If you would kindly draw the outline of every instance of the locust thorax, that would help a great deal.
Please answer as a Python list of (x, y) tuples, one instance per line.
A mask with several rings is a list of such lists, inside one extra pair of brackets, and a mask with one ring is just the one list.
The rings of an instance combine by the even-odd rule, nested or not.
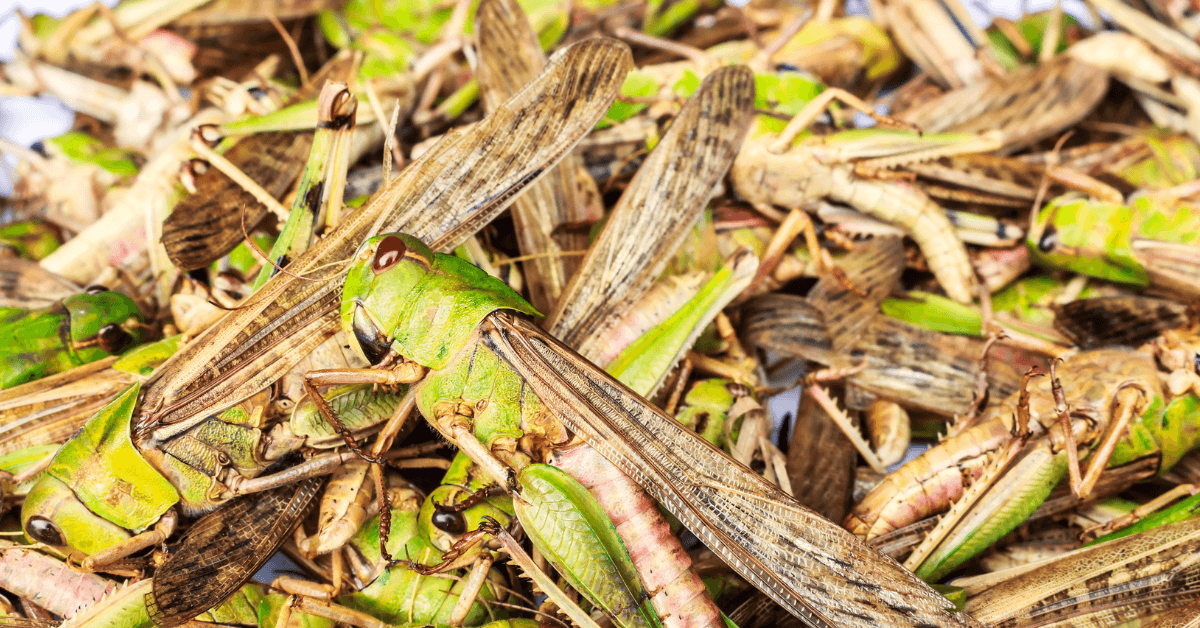
[(55, 478), (43, 475), (27, 495), (21, 512), (22, 526), (30, 540), (59, 548), (69, 553), (90, 555), (130, 538), (129, 532), (100, 517), (87, 508), (67, 485)]
[(436, 254), (417, 239), (403, 234), (385, 234), (368, 239), (359, 249), (347, 273), (340, 313), (344, 330), (355, 339), (355, 350), (374, 365), (393, 354), (434, 369), (441, 369), (467, 344), (483, 319), (494, 310), (506, 308), (537, 316), (537, 311), (504, 283), (465, 261), (453, 256)]

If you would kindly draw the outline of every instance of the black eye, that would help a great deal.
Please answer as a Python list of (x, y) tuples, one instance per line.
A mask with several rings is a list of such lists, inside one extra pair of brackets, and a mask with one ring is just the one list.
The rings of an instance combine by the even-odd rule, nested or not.
[(98, 284), (93, 284), (85, 288), (85, 293), (90, 295), (94, 295), (109, 291), (106, 286)]
[(362, 349), (364, 355), (372, 365), (377, 364), (384, 359), (391, 349), (391, 341), (376, 325), (374, 321), (360, 304), (355, 310), (352, 322), (352, 326), (356, 340)]
[(1042, 236), (1039, 240), (1038, 245), (1039, 250), (1046, 253), (1051, 252), (1058, 244), (1058, 240), (1057, 231), (1054, 225), (1048, 225)]
[(26, 522), (26, 533), (28, 537), (37, 542), (52, 546), (60, 547), (66, 545), (63, 535), (58, 526), (48, 519), (42, 516), (33, 516)]
[(407, 248), (402, 239), (395, 236), (387, 236), (378, 244), (371, 267), (376, 274), (384, 272), (396, 265), (403, 258)]
[(467, 525), (462, 513), (454, 510), (444, 509), (442, 504), (436, 504), (431, 519), (432, 525), (437, 529), (452, 535), (459, 536), (466, 532)]
[(111, 323), (102, 327), (98, 332), (98, 341), (101, 348), (110, 355), (114, 355), (122, 352), (134, 343), (134, 337), (115, 323)]

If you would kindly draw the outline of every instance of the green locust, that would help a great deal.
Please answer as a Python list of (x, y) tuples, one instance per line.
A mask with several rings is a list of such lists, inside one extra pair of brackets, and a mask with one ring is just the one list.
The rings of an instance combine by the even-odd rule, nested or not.
[(1149, 194), (1137, 198), (1126, 204), (1067, 197), (1057, 198), (1040, 210), (1029, 231), (1027, 243), (1032, 258), (1036, 263), (1140, 288), (1152, 287), (1169, 292), (1184, 300), (1200, 298), (1200, 212), (1200, 208), (1186, 201), (1180, 201)]
[(145, 335), (146, 326), (136, 303), (125, 295), (95, 286), (84, 293), (72, 296), (45, 308), (30, 310), (18, 308), (0, 308), (0, 388), (8, 388), (124, 352), (140, 343)]
[[(1157, 458), (1159, 474), (1168, 471), (1182, 456), (1200, 443), (1200, 377), (1196, 373), (1196, 354), (1200, 341), (1195, 329), (1166, 331), (1161, 339), (1139, 351), (1111, 348), (1084, 351), (1068, 358), (1056, 369), (1063, 373), (1062, 384), (1054, 377), (1039, 381), (1030, 392), (1015, 393), (997, 406), (988, 409), (977, 424), (954, 434), (892, 474), (856, 506), (844, 523), (849, 530), (868, 539), (949, 507), (952, 513), (943, 518), (942, 535), (930, 538), (908, 561), (917, 574), (930, 581), (942, 577), (1024, 521), (1045, 499), (1062, 478), (1069, 474), (1072, 493), (1081, 498), (1091, 493), (1101, 471), (1148, 457)], [(1075, 443), (1093, 452), (1084, 470), (1075, 455)], [(974, 478), (965, 488), (962, 467)]]
[[(915, 621), (954, 626), (970, 621), (947, 610), (943, 598), (914, 585), (915, 579), (893, 563), (855, 547), (845, 533), (794, 503), (778, 489), (725, 458), (723, 454), (531, 324), (502, 310), (531, 314), (535, 310), (504, 285), (454, 257), (436, 254), (412, 236), (396, 234), (372, 237), (358, 251), (348, 272), (341, 312), (343, 326), (367, 360), (381, 368), (339, 373), (310, 373), (307, 379), (313, 386), (340, 383), (415, 384), (416, 404), (431, 422), (501, 483), (511, 484), (509, 468), (523, 468), (529, 459), (516, 449), (518, 439), (532, 444), (527, 451), (551, 448), (568, 440), (555, 415), (630, 475), (751, 581), (771, 592), (790, 611), (819, 625), (860, 624), (862, 616), (901, 626)], [(813, 595), (798, 585), (816, 579), (843, 592), (832, 597)], [(881, 611), (874, 600), (898, 594), (905, 611)], [(856, 593), (856, 584), (868, 578), (870, 593)], [(732, 483), (738, 491), (723, 490)]]

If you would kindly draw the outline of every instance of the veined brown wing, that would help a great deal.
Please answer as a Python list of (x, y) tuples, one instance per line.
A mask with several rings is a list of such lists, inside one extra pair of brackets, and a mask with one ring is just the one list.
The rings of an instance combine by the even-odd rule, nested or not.
[(498, 311), (485, 320), (481, 339), (518, 372), (559, 418), (638, 483), (746, 579), (810, 625), (819, 627), (936, 626), (978, 626), (967, 616), (951, 611), (949, 602), (895, 562), (868, 547), (847, 532), (812, 512), (678, 423), (532, 323)]
[(750, 123), (754, 100), (754, 77), (748, 67), (723, 67), (710, 74), (685, 105), (624, 192), (600, 235), (585, 257), (580, 272), (571, 280), (550, 320), (550, 331), (585, 356), (594, 357), (599, 349), (590, 344), (599, 341), (606, 327), (611, 325), (657, 280), (696, 222), (717, 183), (728, 172)]
[[(254, 226), (266, 215), (267, 209), (248, 192), (215, 168), (195, 179), (196, 192), (179, 202), (163, 224), (162, 242), (172, 263), (185, 270), (201, 268), (229, 252), (242, 240), (241, 224)], [(281, 131), (256, 134), (239, 140), (224, 156), (276, 198), (282, 198), (302, 174), (313, 140), (313, 133), (309, 131)], [(344, 82), (352, 75), (357, 65), (350, 54), (341, 54), (328, 63), (288, 101), (288, 105), (315, 98), (327, 80)]]
[(580, 42), (555, 54), (541, 75), (468, 131), (449, 135), (391, 182), (340, 227), (292, 263), (288, 273), (273, 277), (246, 307), (232, 313), (173, 358), (147, 389), (134, 437), (147, 439), (164, 424), (173, 432), (186, 429), (216, 408), (227, 407), (267, 386), (294, 366), (296, 362), (335, 332), (343, 282), (342, 265), (367, 236), (384, 231), (404, 231), (428, 241), (434, 249), (449, 249), (493, 219), (527, 186), (563, 157), (609, 108), (633, 62), (628, 47), (616, 40), (597, 38)]
[(324, 483), (324, 478), (310, 478), (299, 483), (259, 494), (245, 496), (202, 518), (191, 527), (165, 563), (155, 573), (152, 591), (146, 595), (147, 610), (157, 626), (168, 628), (184, 624), (233, 595), (275, 552), (313, 503)]

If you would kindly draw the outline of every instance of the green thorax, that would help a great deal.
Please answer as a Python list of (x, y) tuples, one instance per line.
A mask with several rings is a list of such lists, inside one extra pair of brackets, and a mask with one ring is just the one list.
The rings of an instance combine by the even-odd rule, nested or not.
[[(539, 315), (537, 311), (508, 286), (474, 266), (453, 256), (432, 253), (428, 247), (411, 236), (387, 234), (371, 238), (360, 248), (348, 273), (343, 295), (341, 314), (344, 326), (351, 335), (355, 335), (356, 309), (362, 308), (380, 330), (391, 338), (391, 347), (402, 356), (434, 369), (442, 368), (466, 345), (483, 319), (492, 312), (501, 309), (509, 309), (532, 315)], [(380, 243), (399, 236), (407, 248), (402, 260), (379, 273), (374, 270), (375, 255)]]
[(433, 370), (417, 388), (416, 404), (425, 417), (435, 417), (437, 405), (446, 401), (451, 401), (475, 408), (471, 421), (474, 436), (489, 449), (497, 442), (503, 440), (514, 442), (527, 434), (535, 434), (552, 443), (566, 442), (566, 435), (561, 426), (515, 370), (484, 345), (477, 343), (465, 347), (451, 358), (444, 368)]
[(1168, 471), (1185, 455), (1200, 444), (1200, 398), (1190, 392), (1169, 402), (1161, 417), (1161, 444), (1162, 454), (1159, 470), (1160, 474)]
[(62, 446), (51, 462), (45, 473), (67, 485), (91, 511), (123, 528), (137, 532), (146, 529), (180, 499), (171, 484), (148, 463), (133, 445), (130, 434), (130, 424), (140, 391), (140, 384), (134, 384), (91, 418), (72, 439)]

